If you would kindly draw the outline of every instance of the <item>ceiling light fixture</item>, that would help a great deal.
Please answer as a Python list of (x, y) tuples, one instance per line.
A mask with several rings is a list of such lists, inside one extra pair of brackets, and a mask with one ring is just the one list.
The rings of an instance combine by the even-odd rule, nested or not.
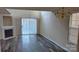
[(65, 17), (70, 15), (71, 14), (71, 10), (68, 8), (61, 7), (63, 8), (58, 8), (60, 9), (56, 10), (56, 14), (55, 12), (56, 16), (57, 16), (61, 18), (62, 19), (66, 18)]

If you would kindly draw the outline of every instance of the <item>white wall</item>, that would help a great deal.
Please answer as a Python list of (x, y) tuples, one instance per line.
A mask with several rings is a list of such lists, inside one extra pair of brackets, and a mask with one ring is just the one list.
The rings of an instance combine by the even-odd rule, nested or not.
[(13, 24), (15, 27), (15, 34), (16, 36), (20, 35), (20, 30), (21, 32), (20, 27), (20, 20), (21, 18), (20, 17), (16, 17), (12, 16), (13, 20)]
[(4, 16), (0, 15), (0, 39), (2, 39), (2, 28), (1, 28), (3, 24), (3, 17)]
[(68, 36), (68, 30), (69, 24), (68, 26), (69, 20), (68, 18), (64, 19), (57, 19), (59, 18), (55, 16), (53, 12), (42, 11), (41, 14), (40, 28), (40, 34), (52, 41), (53, 41), (63, 47), (67, 47), (64, 45), (66, 45)]

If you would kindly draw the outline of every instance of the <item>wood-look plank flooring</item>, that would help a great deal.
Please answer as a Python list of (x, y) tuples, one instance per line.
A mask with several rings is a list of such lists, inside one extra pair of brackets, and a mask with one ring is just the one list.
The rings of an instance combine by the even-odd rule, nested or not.
[[(41, 44), (43, 43), (39, 40), (42, 39), (40, 40), (44, 39), (38, 35), (21, 35), (19, 38), (16, 50), (16, 52), (49, 52), (51, 50), (45, 46), (43, 45), (45, 44)], [(53, 51), (52, 49), (51, 51)]]

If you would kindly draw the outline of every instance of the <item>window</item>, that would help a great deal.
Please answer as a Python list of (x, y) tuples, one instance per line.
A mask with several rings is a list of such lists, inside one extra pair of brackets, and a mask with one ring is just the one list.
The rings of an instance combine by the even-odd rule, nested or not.
[(78, 28), (79, 26), (79, 13), (75, 13), (71, 15), (71, 19), (69, 20), (71, 20), (70, 23), (70, 27)]
[(70, 17), (69, 30), (69, 42), (75, 44), (77, 44), (78, 38), (78, 34), (79, 22), (79, 13), (73, 13)]

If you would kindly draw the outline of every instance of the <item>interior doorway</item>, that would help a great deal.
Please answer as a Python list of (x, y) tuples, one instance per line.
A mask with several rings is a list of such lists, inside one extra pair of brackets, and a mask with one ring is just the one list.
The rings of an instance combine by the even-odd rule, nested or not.
[(37, 20), (34, 18), (22, 18), (22, 22), (21, 20), (22, 24), (21, 22), (22, 28), (21, 31), (22, 29), (22, 34), (37, 34)]

